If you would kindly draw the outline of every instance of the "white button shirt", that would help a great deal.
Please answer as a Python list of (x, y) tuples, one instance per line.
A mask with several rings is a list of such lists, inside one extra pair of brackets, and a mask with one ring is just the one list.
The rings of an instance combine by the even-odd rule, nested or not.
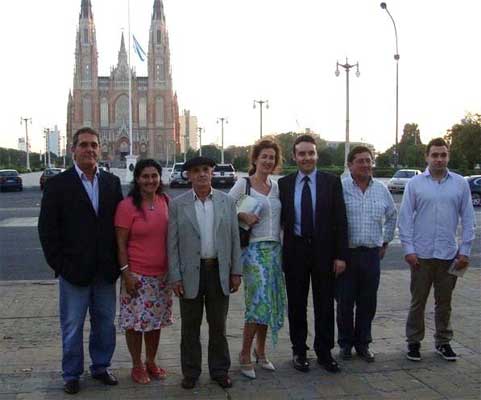
[(204, 201), (200, 200), (193, 190), (194, 203), (197, 221), (200, 230), (201, 250), (201, 259), (216, 258), (217, 254), (215, 242), (214, 225), (214, 207), (212, 198), (213, 194), (212, 190)]

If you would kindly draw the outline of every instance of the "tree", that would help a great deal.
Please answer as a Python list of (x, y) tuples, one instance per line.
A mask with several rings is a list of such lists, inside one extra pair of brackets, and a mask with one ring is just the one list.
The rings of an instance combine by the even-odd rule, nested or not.
[(474, 114), (468, 113), (460, 123), (456, 124), (449, 130), (445, 136), (445, 138), (450, 144), (450, 163), (451, 167), (459, 169), (474, 169), (477, 164), (481, 163), (481, 114)]
[(402, 145), (411, 145), (422, 144), (420, 136), (420, 131), (417, 124), (415, 123), (406, 123), (404, 126), (403, 130), (403, 134), (400, 143)]

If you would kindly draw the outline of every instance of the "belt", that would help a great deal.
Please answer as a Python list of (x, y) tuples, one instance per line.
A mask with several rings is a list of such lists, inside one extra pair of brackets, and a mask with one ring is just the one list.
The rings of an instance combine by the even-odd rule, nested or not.
[(361, 246), (357, 247), (348, 249), (351, 251), (361, 252), (365, 252), (372, 251), (376, 249), (379, 249), (379, 247), (372, 247)]
[(294, 238), (296, 241), (304, 244), (311, 245), (313, 242), (313, 238), (304, 237), (295, 235)]
[(201, 259), (201, 264), (202, 266), (211, 267), (217, 267), (218, 265), (218, 259), (216, 258), (209, 258), (207, 259)]

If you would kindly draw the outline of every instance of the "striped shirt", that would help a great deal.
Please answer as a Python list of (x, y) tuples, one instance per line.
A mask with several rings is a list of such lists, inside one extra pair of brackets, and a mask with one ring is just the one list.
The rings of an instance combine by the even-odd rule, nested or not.
[(348, 224), (349, 247), (354, 248), (362, 246), (371, 248), (376, 247), (381, 247), (383, 243), (388, 243), (393, 240), (396, 223), (397, 211), (392, 197), (387, 188), (379, 181), (371, 179), (369, 185), (364, 193), (353, 179), (351, 175), (342, 180), (343, 192), (346, 209)]
[(406, 186), (400, 210), (399, 225), (399, 234), (405, 254), (415, 254), (420, 258), (426, 259), (433, 258), (445, 260), (452, 260), (458, 252), (458, 245), (456, 239), (456, 231), (460, 221), (462, 229), (459, 251), (461, 255), (469, 256), (472, 243), (475, 237), (475, 219), (469, 186), (467, 182), (462, 176), (448, 171), (445, 177), (439, 181), (433, 179), (427, 167), (424, 173), (411, 178)]

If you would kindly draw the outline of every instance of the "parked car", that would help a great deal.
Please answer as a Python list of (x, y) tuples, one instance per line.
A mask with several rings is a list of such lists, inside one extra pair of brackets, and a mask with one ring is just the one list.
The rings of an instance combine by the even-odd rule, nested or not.
[(185, 174), (183, 174), (182, 169), (184, 163), (175, 163), (172, 168), (172, 170), (169, 179), (169, 185), (171, 188), (178, 187), (188, 187), (191, 185), (190, 183), (185, 176)]
[(236, 172), (232, 164), (218, 164), (213, 168), (212, 187), (227, 186), (232, 186), (236, 183), (237, 177)]
[(472, 198), (472, 203), (474, 207), (480, 207), (481, 205), (481, 175), (474, 175), (472, 176), (467, 176), (466, 179), (468, 182), (470, 187)]
[(423, 173), (419, 170), (413, 169), (402, 169), (397, 171), (394, 175), (389, 181), (387, 186), (389, 191), (392, 193), (400, 192), (400, 193), (404, 192), (405, 185), (411, 178), (417, 175)]
[(64, 169), (60, 168), (46, 168), (43, 172), (40, 177), (40, 190), (44, 191), (45, 183), (46, 181), (53, 176), (54, 176), (64, 171)]
[(2, 191), (10, 189), (19, 191), (23, 191), (23, 184), (22, 179), (19, 175), (18, 171), (11, 169), (4, 169), (0, 171), (0, 191)]

